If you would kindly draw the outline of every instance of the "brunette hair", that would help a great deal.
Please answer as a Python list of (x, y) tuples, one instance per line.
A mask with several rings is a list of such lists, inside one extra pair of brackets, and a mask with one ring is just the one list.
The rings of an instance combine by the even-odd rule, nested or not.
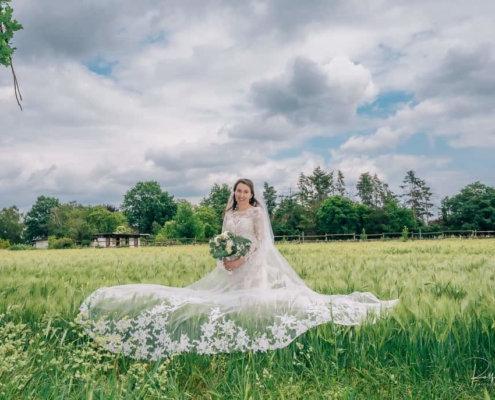
[(233, 187), (233, 202), (231, 207), (227, 208), (227, 210), (225, 211), (236, 210), (237, 208), (237, 201), (235, 197), (235, 192), (239, 184), (243, 184), (247, 185), (250, 189), (252, 194), (249, 203), (251, 206), (256, 207), (260, 204), (258, 200), (256, 199), (254, 191), (254, 187), (253, 183), (250, 179), (244, 178), (242, 178), (237, 180)]

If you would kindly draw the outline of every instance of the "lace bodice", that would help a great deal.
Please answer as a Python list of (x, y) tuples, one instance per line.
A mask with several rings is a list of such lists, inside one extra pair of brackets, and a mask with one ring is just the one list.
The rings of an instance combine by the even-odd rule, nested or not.
[(237, 235), (250, 239), (252, 243), (250, 253), (247, 258), (262, 247), (265, 237), (263, 230), (263, 211), (258, 207), (253, 207), (242, 211), (228, 211), (225, 216), (222, 231), (229, 231)]

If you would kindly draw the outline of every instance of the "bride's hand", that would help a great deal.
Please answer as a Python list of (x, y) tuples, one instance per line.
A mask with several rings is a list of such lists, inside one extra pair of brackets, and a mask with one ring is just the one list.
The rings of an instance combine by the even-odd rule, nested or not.
[(225, 260), (224, 259), (223, 264), (226, 270), (231, 271), (238, 268), (244, 263), (244, 259), (241, 258), (233, 261)]

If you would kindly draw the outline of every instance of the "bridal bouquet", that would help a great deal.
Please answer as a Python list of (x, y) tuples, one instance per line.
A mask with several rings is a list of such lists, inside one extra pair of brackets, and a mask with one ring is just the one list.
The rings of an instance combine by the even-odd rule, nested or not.
[(211, 239), (209, 243), (210, 247), (210, 254), (216, 259), (223, 258), (227, 258), (233, 260), (245, 256), (249, 250), (251, 246), (251, 241), (244, 237), (235, 235), (229, 231), (225, 231)]

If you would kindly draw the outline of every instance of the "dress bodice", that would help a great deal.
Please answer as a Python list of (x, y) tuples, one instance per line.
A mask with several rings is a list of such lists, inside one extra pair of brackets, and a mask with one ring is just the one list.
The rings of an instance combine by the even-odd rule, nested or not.
[(261, 247), (264, 239), (263, 224), (263, 211), (258, 207), (252, 207), (242, 211), (231, 210), (226, 213), (224, 220), (222, 232), (229, 231), (235, 234), (235, 235), (244, 237), (252, 241), (250, 253), (252, 253)]
[[(228, 273), (229, 277), (229, 286), (227, 290), (239, 290), (245, 288), (249, 288), (262, 287), (266, 285), (266, 280), (264, 268), (263, 247), (265, 238), (263, 218), (264, 218), (263, 210), (258, 207), (252, 207), (242, 211), (230, 210), (225, 214), (222, 231), (229, 231), (236, 235), (249, 239), (251, 243), (250, 249), (244, 258), (246, 262), (238, 268)], [(218, 260), (217, 264), (220, 269), (224, 270), (223, 261)]]

